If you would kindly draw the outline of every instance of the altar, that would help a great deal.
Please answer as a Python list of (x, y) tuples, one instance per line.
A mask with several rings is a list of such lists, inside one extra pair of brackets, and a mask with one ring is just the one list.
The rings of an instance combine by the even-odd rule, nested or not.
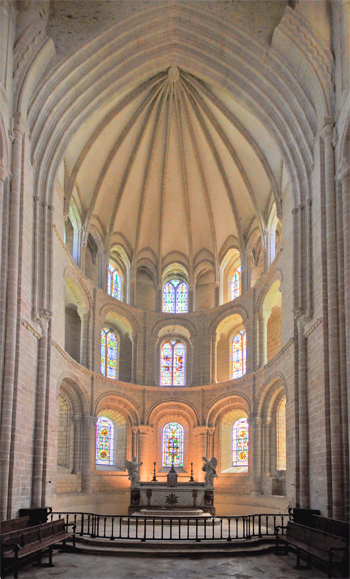
[(193, 480), (186, 482), (178, 482), (178, 476), (173, 465), (168, 473), (166, 482), (150, 481), (152, 482), (144, 482), (139, 480), (138, 469), (138, 464), (133, 456), (133, 461), (126, 461), (126, 465), (128, 469), (131, 482), (130, 495), (130, 505), (128, 511), (129, 515), (142, 511), (151, 514), (156, 512), (162, 514), (163, 511), (170, 515), (174, 512), (174, 516), (199, 516), (205, 514), (215, 516), (214, 497), (214, 480), (217, 476), (214, 466), (216, 466), (216, 459), (209, 460), (203, 459), (206, 461), (203, 469), (206, 473), (205, 482), (197, 482)]

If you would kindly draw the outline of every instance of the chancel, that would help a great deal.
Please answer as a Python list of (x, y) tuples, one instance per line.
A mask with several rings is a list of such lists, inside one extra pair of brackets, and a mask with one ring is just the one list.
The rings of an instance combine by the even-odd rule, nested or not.
[[(0, 236), (1, 518), (22, 545), (30, 536), (28, 524), (47, 524), (45, 539), (52, 556), (54, 531), (60, 516), (77, 527), (76, 550), (83, 541), (106, 540), (116, 550), (118, 541), (158, 540), (147, 520), (156, 510), (202, 512), (205, 522), (189, 530), (180, 512), (177, 530), (180, 542), (195, 539), (198, 553), (206, 541), (249, 541), (258, 540), (271, 550), (274, 533), (282, 532), (286, 549), (303, 536), (303, 555), (330, 566), (326, 549), (309, 554), (318, 532), (336, 535), (334, 563), (343, 572), (349, 519), (350, 249), (350, 153), (349, 32), (350, 2), (346, 0), (238, 0), (233, 2), (186, 0), (122, 1), (6, 0), (0, 1)], [(6, 548), (7, 563), (20, 565), (25, 551)], [(163, 530), (173, 540), (175, 526)], [(34, 539), (29, 552), (41, 551)]]

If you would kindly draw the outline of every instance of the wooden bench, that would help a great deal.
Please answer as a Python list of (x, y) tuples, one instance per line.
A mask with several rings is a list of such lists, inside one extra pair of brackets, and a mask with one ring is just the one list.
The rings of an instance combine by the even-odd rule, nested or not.
[[(314, 528), (308, 527), (288, 521), (285, 535), (278, 534), (282, 527), (276, 527), (276, 550), (275, 554), (288, 554), (289, 545), (296, 549), (297, 557), (297, 563), (296, 568), (310, 568), (313, 558), (327, 565), (328, 569), (328, 577), (333, 577), (333, 568), (336, 567), (340, 569), (342, 573), (342, 577), (347, 577), (347, 546), (346, 539)], [(305, 554), (307, 559), (307, 566), (300, 566), (301, 554)], [(284, 549), (283, 553), (280, 552), (281, 543), (284, 543)]]
[(30, 517), (28, 516), (23, 516), (25, 517), (21, 517), (13, 519), (2, 521), (1, 522), (1, 536), (8, 533), (26, 528), (30, 526)]
[(350, 523), (343, 521), (326, 517), (313, 515), (312, 520), (312, 527), (314, 528), (346, 539), (348, 545), (349, 545), (350, 531)]
[(75, 549), (75, 524), (70, 524), (73, 528), (72, 532), (67, 532), (67, 527), (63, 518), (53, 521), (32, 527), (18, 530), (2, 535), (1, 540), (1, 557), (3, 563), (13, 560), (14, 568), (14, 578), (18, 579), (18, 564), (20, 560), (37, 553), (37, 564), (41, 565), (42, 550), (49, 549), (49, 566), (53, 566), (52, 561), (52, 546), (59, 542), (63, 542), (64, 547), (67, 539), (73, 538), (73, 546)]

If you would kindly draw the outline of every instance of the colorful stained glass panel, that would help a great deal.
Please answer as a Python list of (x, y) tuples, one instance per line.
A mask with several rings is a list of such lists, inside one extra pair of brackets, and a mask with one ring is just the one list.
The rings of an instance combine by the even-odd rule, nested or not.
[(173, 364), (173, 347), (171, 343), (167, 341), (162, 345), (161, 350), (161, 385), (168, 386), (172, 386)]
[(114, 427), (112, 421), (105, 417), (99, 417), (96, 426), (96, 464), (103, 465), (109, 465), (113, 464), (114, 446)]
[(170, 281), (164, 286), (163, 295), (163, 311), (167, 313), (175, 313), (175, 289)]
[(121, 281), (120, 276), (117, 269), (111, 264), (109, 264), (107, 275), (107, 290), (108, 294), (117, 299), (121, 301)]
[(176, 313), (187, 313), (188, 311), (188, 289), (186, 284), (185, 283), (181, 283), (176, 289)]
[(170, 467), (174, 464), (174, 467), (183, 467), (183, 458), (184, 436), (184, 431), (182, 426), (177, 423), (173, 422), (167, 424), (163, 429), (163, 456), (162, 467)]
[(101, 374), (110, 378), (115, 379), (117, 378), (118, 346), (118, 340), (116, 334), (112, 330), (108, 329), (102, 328), (101, 333)]
[(184, 343), (178, 342), (173, 345), (174, 362), (173, 383), (174, 386), (183, 386), (185, 383), (185, 348)]
[(231, 300), (233, 300), (239, 297), (240, 293), (240, 286), (241, 270), (241, 266), (239, 266), (233, 274), (232, 276), (231, 283)]
[(248, 466), (248, 456), (249, 434), (249, 426), (247, 418), (243, 418), (236, 421), (233, 426), (233, 466)]
[(242, 376), (246, 373), (246, 333), (242, 330), (235, 335), (232, 339), (232, 379), (238, 378)]

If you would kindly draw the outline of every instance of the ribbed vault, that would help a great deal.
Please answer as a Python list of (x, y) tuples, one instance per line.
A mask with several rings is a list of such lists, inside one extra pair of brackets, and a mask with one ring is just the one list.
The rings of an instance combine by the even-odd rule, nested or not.
[(79, 190), (85, 221), (83, 225), (85, 232), (89, 231), (92, 219), (97, 219), (108, 242), (114, 233), (122, 232), (133, 251), (136, 261), (140, 251), (147, 248), (152, 250), (159, 263), (174, 250), (188, 256), (190, 269), (196, 256), (203, 250), (207, 250), (217, 264), (217, 256), (225, 241), (231, 235), (236, 236), (238, 246), (243, 246), (253, 226), (264, 232), (272, 201), (279, 207), (280, 200), (276, 183), (280, 179), (281, 159), (276, 146), (268, 132), (250, 113), (231, 98), (228, 93), (213, 86), (175, 65), (172, 65), (120, 96), (112, 112), (102, 118), (99, 113), (82, 126), (73, 139), (65, 155), (65, 165), (69, 183), (66, 200), (67, 205), (76, 184)]

